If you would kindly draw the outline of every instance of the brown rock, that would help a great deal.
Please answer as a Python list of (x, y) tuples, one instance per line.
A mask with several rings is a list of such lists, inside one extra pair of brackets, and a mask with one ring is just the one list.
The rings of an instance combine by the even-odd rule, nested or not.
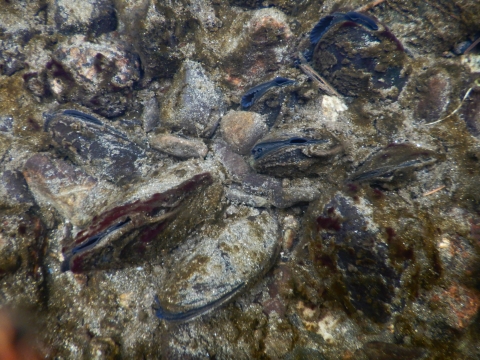
[(457, 283), (453, 283), (448, 289), (441, 291), (437, 291), (430, 297), (430, 306), (434, 306), (437, 305), (439, 307), (438, 314), (441, 314), (447, 324), (451, 327), (458, 330), (463, 330), (473, 322), (477, 314), (480, 307), (480, 296), (478, 292), (474, 290)]
[(263, 137), (268, 129), (265, 123), (265, 118), (255, 112), (239, 111), (229, 111), (221, 120), (221, 131), (223, 139), (229, 144), (234, 151), (240, 154), (247, 155), (258, 140)]
[(202, 140), (191, 140), (171, 135), (166, 135), (160, 134), (150, 137), (150, 143), (152, 147), (157, 149), (168, 154), (182, 159), (195, 158), (204, 158), (209, 150)]

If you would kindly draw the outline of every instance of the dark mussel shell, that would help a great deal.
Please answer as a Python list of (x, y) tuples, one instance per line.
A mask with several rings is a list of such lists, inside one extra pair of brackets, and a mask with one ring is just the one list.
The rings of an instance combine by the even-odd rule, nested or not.
[(101, 121), (93, 116), (76, 110), (65, 110), (48, 116), (45, 125), (45, 130), (49, 132), (54, 143), (60, 152), (67, 156), (78, 165), (90, 165), (95, 167), (96, 175), (102, 176), (116, 184), (122, 185), (139, 178), (142, 174), (137, 161), (146, 158), (145, 150), (129, 140), (126, 135), (115, 129), (106, 125)]
[(173, 250), (165, 261), (167, 271), (160, 278), (160, 287), (157, 297), (157, 306), (156, 313), (159, 318), (169, 321), (187, 321), (210, 311), (227, 302), (260, 278), (270, 269), (277, 257), (279, 248), (278, 238), (279, 234), (279, 229), (276, 217), (268, 211), (260, 211), (246, 207), (241, 207), (239, 213), (222, 223), (213, 225), (208, 231), (202, 234), (194, 234), (184, 241), (178, 248)]
[[(177, 242), (183, 240), (190, 230), (203, 221), (209, 212), (214, 212), (203, 200), (203, 196), (209, 197), (210, 204), (218, 204), (221, 191), (212, 186), (213, 182), (212, 175), (208, 172), (195, 175), (179, 185), (168, 190), (151, 194), (145, 198), (129, 201), (121, 205), (113, 207), (94, 218), (91, 224), (87, 229), (80, 231), (73, 242), (69, 245), (63, 248), (64, 260), (62, 270), (77, 273), (92, 270), (122, 268), (126, 266), (135, 265), (147, 260), (156, 258), (160, 249), (173, 247)], [(139, 195), (144, 192), (139, 190)]]
[(343, 147), (337, 139), (327, 131), (316, 131), (312, 134), (303, 133), (291, 134), (271, 135), (257, 143), (252, 150), (253, 162), (253, 167), (258, 172), (281, 177), (295, 177), (302, 176), (306, 174), (314, 174), (318, 173), (318, 168), (330, 163), (336, 159), (339, 154), (343, 152)]
[(409, 179), (414, 171), (434, 163), (438, 160), (442, 158), (442, 156), (430, 150), (406, 143), (392, 143), (377, 153), (369, 157), (361, 167), (349, 179), (350, 182), (367, 182), (373, 184), (382, 184), (389, 183), (396, 184)]

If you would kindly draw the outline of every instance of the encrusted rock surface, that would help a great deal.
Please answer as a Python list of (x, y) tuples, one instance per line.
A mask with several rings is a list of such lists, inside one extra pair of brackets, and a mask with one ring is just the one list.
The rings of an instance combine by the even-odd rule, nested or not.
[[(39, 2), (4, 1), (0, 13), (0, 321), (0, 334), (12, 334), (8, 348), (17, 351), (29, 332), (35, 339), (33, 352), (55, 359), (306, 359), (343, 360), (480, 359), (480, 142), (480, 2), (472, 0), (407, 1), (174, 0), (89, 0), (78, 4), (64, 0), (47, 0)], [(240, 105), (243, 94), (263, 83), (283, 78), (290, 86), (271, 88), (246, 109)], [(312, 44), (310, 31), (315, 27), (322, 35)], [(28, 328), (12, 314), (29, 319)]]

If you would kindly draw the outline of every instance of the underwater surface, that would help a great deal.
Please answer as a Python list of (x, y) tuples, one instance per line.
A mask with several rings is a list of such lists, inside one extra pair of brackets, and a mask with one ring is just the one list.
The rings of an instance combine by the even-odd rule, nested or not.
[(0, 354), (16, 354), (17, 358), (82, 359), (304, 359), (345, 360), (480, 359), (480, 173), (480, 2), (474, 0), (268, 1), (244, 0), (83, 0), (3, 1), (0, 12), (0, 332), (8, 340)]

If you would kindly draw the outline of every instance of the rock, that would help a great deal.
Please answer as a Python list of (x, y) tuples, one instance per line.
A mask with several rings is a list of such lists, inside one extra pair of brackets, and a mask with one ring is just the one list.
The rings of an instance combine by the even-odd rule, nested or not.
[(13, 131), (13, 118), (12, 116), (4, 115), (5, 116), (0, 116), (0, 132), (6, 134), (12, 133)]
[(480, 92), (477, 88), (471, 92), (470, 97), (470, 101), (466, 101), (462, 108), (463, 118), (470, 133), (478, 139), (480, 136)]
[(109, 0), (91, 0), (80, 3), (71, 2), (64, 0), (54, 0), (53, 5), (52, 14), (57, 28), (59, 32), (66, 35), (79, 34), (86, 34), (96, 36), (116, 30), (117, 26), (117, 19), (113, 1)]
[(23, 52), (23, 47), (18, 44), (13, 43), (9, 42), (2, 42), (0, 45), (0, 74), (3, 75), (10, 76), (21, 70), (25, 69), (25, 60), (26, 58)]
[(480, 294), (477, 290), (471, 289), (457, 283), (453, 283), (446, 289), (436, 287), (427, 295), (428, 303), (430, 309), (434, 310), (437, 315), (435, 322), (448, 326), (458, 331), (463, 331), (474, 322), (480, 307)]
[(95, 337), (89, 342), (89, 352), (88, 357), (93, 360), (111, 360), (118, 359), (119, 355), (119, 347), (111, 338)]
[(29, 188), (33, 193), (38, 202), (44, 204), (51, 204), (59, 213), (73, 224), (79, 226), (85, 225), (96, 212), (95, 205), (91, 197), (98, 197), (99, 190), (94, 188), (98, 186), (98, 181), (84, 172), (81, 168), (76, 167), (69, 163), (60, 159), (51, 159), (48, 155), (36, 154), (27, 160), (24, 166), (23, 172), (28, 184)]
[(435, 73), (435, 69), (434, 71), (430, 71), (416, 79), (417, 84), (417, 89), (420, 93), (420, 99), (417, 104), (415, 111), (415, 115), (420, 119), (425, 120), (427, 123), (436, 121), (447, 115), (445, 111), (449, 107), (452, 89), (452, 85), (449, 79), (451, 75), (441, 72)]
[(68, 43), (61, 43), (55, 51), (52, 59), (46, 65), (49, 87), (54, 96), (61, 102), (79, 102), (105, 117), (114, 117), (123, 114), (128, 106), (125, 95), (130, 91), (132, 87), (140, 78), (140, 62), (137, 55), (127, 50), (124, 44), (114, 41), (108, 40), (97, 43), (87, 42), (83, 36), (75, 36), (70, 38)]
[(126, 31), (141, 59), (147, 79), (156, 78), (172, 78), (189, 52), (193, 51), (190, 45), (194, 39), (194, 31), (198, 25), (190, 17), (191, 13), (188, 9), (190, 2), (182, 1), (174, 4), (147, 0), (128, 2), (115, 0), (119, 19), (124, 24)]
[(408, 347), (396, 344), (380, 342), (381, 341), (374, 341), (365, 344), (361, 350), (366, 355), (369, 360), (414, 360), (425, 359), (429, 352), (424, 349), (415, 347)]
[(145, 101), (143, 105), (144, 105), (144, 109), (142, 114), (143, 130), (147, 133), (155, 129), (159, 124), (160, 111), (157, 99), (153, 94), (152, 97)]
[(202, 140), (191, 140), (171, 135), (154, 135), (149, 138), (151, 146), (156, 149), (178, 158), (182, 159), (195, 158), (199, 158), (204, 159), (208, 151), (207, 147)]
[(249, 154), (254, 144), (265, 135), (267, 128), (265, 122), (265, 118), (258, 114), (253, 112), (241, 111), (230, 111), (222, 117), (220, 127), (223, 139), (227, 142), (234, 151), (242, 155), (246, 155)]
[(287, 16), (278, 9), (270, 7), (249, 12), (241, 12), (235, 17), (228, 34), (219, 45), (219, 51), (223, 52), (222, 67), (224, 71), (226, 81), (234, 88), (239, 100), (242, 93), (247, 89), (258, 84), (263, 79), (280, 68), (280, 64), (287, 60), (290, 41), (294, 38), (290, 28)]
[(19, 170), (4, 170), (0, 176), (0, 208), (16, 208), (25, 211), (34, 204), (34, 200), (31, 194), (28, 190), (27, 184), (23, 175)]
[(396, 292), (400, 285), (401, 270), (393, 266), (389, 258), (389, 245), (381, 240), (375, 230), (375, 226), (367, 215), (371, 211), (371, 205), (366, 202), (361, 202), (357, 205), (351, 200), (337, 193), (334, 198), (321, 206), (321, 210), (315, 220), (318, 234), (310, 245), (311, 256), (320, 272), (325, 271), (327, 267), (337, 273), (345, 290), (349, 305), (360, 311), (366, 316), (377, 322), (384, 323), (390, 320), (393, 309), (397, 309), (396, 300)]
[(36, 216), (26, 213), (22, 213), (22, 215), (8, 215), (3, 212), (0, 216), (0, 276), (2, 279), (0, 286), (0, 292), (4, 306), (10, 306), (16, 308), (28, 307), (33, 308), (39, 306), (42, 301), (41, 297), (43, 288), (41, 284), (45, 279), (45, 274), (42, 265), (45, 253), (45, 244), (46, 228), (42, 221)]
[(161, 288), (157, 291), (159, 307), (156, 313), (161, 319), (179, 321), (187, 321), (208, 312), (230, 300), (241, 291), (245, 289), (260, 276), (270, 269), (279, 249), (278, 238), (278, 225), (276, 219), (266, 211), (251, 210), (245, 207), (235, 216), (226, 220), (224, 224), (211, 227), (207, 233), (202, 235), (195, 234), (191, 237), (173, 253), (168, 270), (161, 282)]
[(203, 137), (210, 137), (215, 130), (221, 117), (226, 110), (222, 92), (211, 80), (203, 68), (199, 63), (188, 60), (183, 63), (183, 65), (175, 76), (173, 85), (167, 93), (161, 106), (161, 126), (174, 131), (182, 131), (186, 134)]

